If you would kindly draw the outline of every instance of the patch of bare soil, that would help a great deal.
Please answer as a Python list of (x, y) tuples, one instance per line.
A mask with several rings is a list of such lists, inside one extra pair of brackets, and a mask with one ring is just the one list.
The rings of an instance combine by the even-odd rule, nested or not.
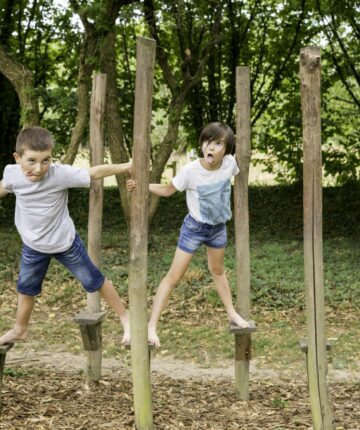
[[(0, 429), (7, 430), (61, 430), (135, 429), (133, 405), (131, 375), (129, 367), (123, 360), (103, 359), (103, 380), (89, 387), (82, 372), (85, 362), (84, 356), (73, 355), (63, 351), (35, 351), (28, 343), (25, 347), (8, 351), (6, 367), (11, 370), (4, 377), (2, 395), (2, 409)], [(155, 428), (161, 430), (196, 429), (231, 430), (235, 429), (248, 430), (288, 430), (292, 429), (303, 430), (311, 429), (311, 418), (306, 380), (300, 373), (268, 371), (251, 366), (251, 395), (249, 403), (236, 400), (232, 379), (233, 369), (231, 365), (223, 368), (206, 369), (170, 358), (156, 358), (152, 360), (153, 409)], [(350, 430), (360, 430), (360, 375), (336, 374), (332, 372), (329, 385), (336, 428)]]

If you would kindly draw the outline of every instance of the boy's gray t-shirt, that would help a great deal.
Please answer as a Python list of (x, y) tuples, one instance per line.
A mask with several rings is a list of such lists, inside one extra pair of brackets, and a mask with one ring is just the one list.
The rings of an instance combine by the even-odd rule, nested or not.
[(68, 188), (89, 186), (90, 180), (88, 169), (78, 168), (68, 165), (51, 164), (48, 172), (40, 182), (32, 182), (28, 180), (22, 171), (20, 165), (6, 165), (3, 176), (3, 186), (6, 191), (14, 193), (16, 197), (15, 224), (24, 244), (37, 251), (45, 253), (56, 253), (65, 251), (71, 247), (75, 237), (75, 227), (68, 210)]

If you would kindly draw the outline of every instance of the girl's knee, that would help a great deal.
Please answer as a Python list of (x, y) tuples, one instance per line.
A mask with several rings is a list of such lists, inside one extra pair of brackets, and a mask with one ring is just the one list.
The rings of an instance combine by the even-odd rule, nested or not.
[(212, 276), (222, 276), (224, 273), (224, 267), (221, 265), (209, 265), (208, 268)]
[(177, 276), (170, 272), (164, 277), (163, 281), (167, 286), (170, 290), (172, 290), (176, 287), (178, 283), (178, 282), (182, 279)]

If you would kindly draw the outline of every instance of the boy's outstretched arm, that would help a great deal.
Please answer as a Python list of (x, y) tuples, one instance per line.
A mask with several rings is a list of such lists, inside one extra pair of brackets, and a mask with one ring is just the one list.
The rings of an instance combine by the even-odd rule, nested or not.
[(8, 193), (9, 192), (5, 190), (2, 184), (2, 181), (0, 181), (0, 197), (5, 197)]
[(125, 173), (132, 173), (132, 165), (133, 167), (132, 161), (127, 162), (129, 163), (115, 164), (106, 164), (95, 166), (89, 168), (89, 174), (92, 180), (93, 179), (99, 179), (110, 176)]

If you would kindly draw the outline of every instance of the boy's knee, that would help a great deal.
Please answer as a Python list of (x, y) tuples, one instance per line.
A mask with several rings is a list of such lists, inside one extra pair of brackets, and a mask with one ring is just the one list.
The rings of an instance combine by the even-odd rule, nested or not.
[(40, 295), (42, 291), (42, 289), (41, 285), (26, 285), (18, 284), (17, 287), (17, 292), (23, 296), (35, 297), (36, 296)]

